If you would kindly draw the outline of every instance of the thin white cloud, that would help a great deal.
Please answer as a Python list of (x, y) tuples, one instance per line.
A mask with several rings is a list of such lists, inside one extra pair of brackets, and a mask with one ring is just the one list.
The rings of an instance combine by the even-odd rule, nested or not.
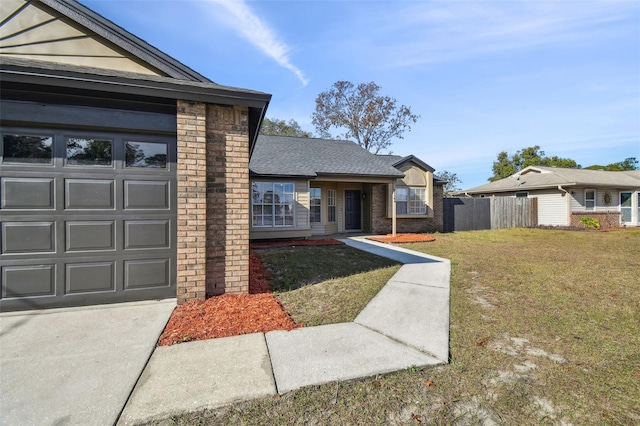
[(266, 56), (270, 57), (274, 60), (281, 66), (292, 72), (300, 81), (305, 86), (310, 82), (302, 71), (292, 63), (288, 55), (289, 47), (279, 39), (276, 33), (270, 28), (268, 24), (261, 20), (245, 2), (244, 0), (211, 0), (215, 3), (223, 7), (226, 11), (230, 13), (231, 17), (226, 23), (233, 28), (243, 37), (263, 52)]

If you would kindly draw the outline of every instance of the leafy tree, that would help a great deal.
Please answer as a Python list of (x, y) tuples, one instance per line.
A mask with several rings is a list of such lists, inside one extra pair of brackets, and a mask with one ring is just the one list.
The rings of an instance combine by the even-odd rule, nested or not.
[(275, 118), (271, 119), (265, 118), (263, 121), (260, 133), (266, 135), (282, 136), (303, 137), (308, 138), (314, 135), (310, 132), (304, 131), (294, 119), (290, 119), (288, 122), (284, 120)]
[(436, 173), (436, 178), (447, 182), (443, 185), (444, 197), (450, 197), (453, 192), (459, 191), (462, 189), (458, 185), (463, 183), (458, 177), (456, 173), (449, 172), (449, 171), (444, 170), (440, 172)]
[(605, 166), (599, 165), (593, 165), (585, 168), (588, 169), (594, 170), (617, 171), (623, 171), (638, 170), (638, 160), (634, 157), (630, 157), (620, 162), (612, 163)]
[(332, 127), (343, 132), (337, 136), (346, 139), (353, 139), (362, 147), (376, 154), (390, 146), (393, 138), (403, 138), (403, 132), (411, 130), (411, 124), (416, 122), (419, 116), (412, 113), (410, 107), (403, 105), (398, 106), (396, 99), (378, 94), (381, 87), (373, 82), (363, 83), (356, 86), (352, 83), (347, 81), (338, 81), (328, 90), (319, 94), (316, 99), (316, 107), (311, 119), (320, 135), (328, 138), (333, 137), (329, 131)]
[(549, 157), (545, 156), (545, 152), (540, 149), (540, 146), (536, 145), (522, 149), (517, 151), (511, 156), (505, 151), (500, 152), (497, 157), (492, 166), (493, 176), (488, 179), (491, 182), (505, 178), (529, 166), (542, 166), (568, 168), (581, 168), (581, 166), (571, 159), (555, 156)]

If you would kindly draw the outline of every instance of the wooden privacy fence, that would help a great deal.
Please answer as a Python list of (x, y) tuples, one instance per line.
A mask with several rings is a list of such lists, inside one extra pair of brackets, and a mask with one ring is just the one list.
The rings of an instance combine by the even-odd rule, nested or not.
[(491, 197), (491, 229), (537, 226), (538, 222), (537, 218), (538, 204), (538, 198), (529, 198), (495, 197)]
[(521, 227), (537, 226), (537, 198), (494, 197), (478, 198), (468, 198), (445, 198), (443, 205), (443, 232)]

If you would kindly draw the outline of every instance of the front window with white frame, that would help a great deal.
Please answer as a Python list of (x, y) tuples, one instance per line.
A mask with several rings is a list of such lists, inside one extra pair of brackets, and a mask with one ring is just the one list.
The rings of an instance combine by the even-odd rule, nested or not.
[(588, 211), (594, 211), (596, 208), (596, 191), (592, 189), (586, 189), (585, 192), (585, 209)]
[(426, 214), (426, 191), (424, 188), (406, 187), (398, 187), (396, 190), (396, 214), (401, 215), (409, 214), (412, 215), (422, 215)]
[(294, 225), (294, 184), (290, 182), (252, 182), (252, 227), (285, 227)]

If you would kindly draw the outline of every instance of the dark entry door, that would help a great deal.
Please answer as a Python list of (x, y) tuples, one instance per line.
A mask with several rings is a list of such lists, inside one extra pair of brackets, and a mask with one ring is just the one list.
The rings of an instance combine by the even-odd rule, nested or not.
[(345, 230), (357, 230), (361, 229), (361, 191), (357, 190), (346, 190), (345, 193)]

